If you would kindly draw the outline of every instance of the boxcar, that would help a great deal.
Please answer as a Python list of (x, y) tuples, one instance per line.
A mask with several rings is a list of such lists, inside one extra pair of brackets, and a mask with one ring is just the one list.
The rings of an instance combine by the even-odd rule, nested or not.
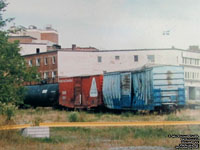
[(97, 107), (102, 106), (103, 103), (102, 98), (102, 84), (103, 76), (101, 75), (94, 75), (92, 76), (85, 76), (66, 78), (60, 78), (59, 81), (59, 94), (60, 92), (59, 101), (59, 105), (69, 108), (77, 108), (84, 109), (84, 108), (88, 109)]
[(104, 103), (107, 108), (114, 109), (142, 110), (167, 110), (174, 109), (178, 107), (181, 107), (185, 105), (185, 97), (184, 78), (184, 74), (183, 67), (179, 66), (153, 66), (155, 67), (150, 67), (137, 70), (118, 72), (104, 73), (103, 92), (103, 97)]

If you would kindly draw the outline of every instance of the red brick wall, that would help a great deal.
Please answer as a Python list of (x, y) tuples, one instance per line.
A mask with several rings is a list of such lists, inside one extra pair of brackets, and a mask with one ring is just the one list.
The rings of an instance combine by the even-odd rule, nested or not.
[(19, 36), (19, 38), (15, 37), (17, 38), (9, 37), (8, 41), (12, 43), (12, 42), (17, 41), (19, 41), (21, 43), (32, 43), (33, 39), (31, 38), (26, 38), (28, 37), (24, 38), (20, 38)]
[(58, 34), (54, 33), (41, 33), (41, 40), (48, 40), (57, 44), (58, 44)]
[[(38, 68), (38, 72), (40, 73), (42, 81), (44, 78), (44, 72), (48, 72), (48, 78), (46, 79), (48, 83), (57, 83), (58, 81), (58, 76), (57, 78), (58, 73), (57, 66), (58, 68), (57, 61), (57, 52), (53, 51), (55, 52), (49, 52), (41, 54), (37, 54), (25, 56), (24, 57), (26, 61), (28, 66), (30, 67), (29, 64), (29, 60), (32, 60), (32, 66), (36, 66), (36, 60), (38, 58), (40, 58), (40, 66), (37, 66)], [(52, 77), (52, 72), (55, 71), (56, 71), (56, 77), (54, 80)], [(53, 64), (52, 60), (55, 55), (55, 64)], [(45, 65), (45, 60), (43, 59), (47, 58), (48, 62), (47, 61), (47, 65)]]

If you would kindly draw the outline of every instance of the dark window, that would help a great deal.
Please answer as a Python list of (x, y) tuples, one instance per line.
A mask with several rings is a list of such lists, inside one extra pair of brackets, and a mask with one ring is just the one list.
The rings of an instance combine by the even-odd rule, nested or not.
[(38, 48), (36, 48), (36, 52), (37, 54), (40, 53), (40, 49)]
[(44, 64), (47, 65), (48, 63), (48, 58), (46, 56), (44, 59)]
[(29, 60), (29, 66), (32, 67), (32, 60)]
[(52, 78), (55, 78), (57, 73), (58, 72), (54, 71), (52, 73)]
[(36, 61), (36, 66), (40, 66), (40, 58), (37, 58)]
[(134, 55), (134, 61), (137, 62), (138, 62), (138, 55)]
[(120, 56), (115, 56), (115, 60), (119, 60), (120, 58)]
[(155, 62), (155, 56), (153, 55), (149, 55), (147, 56), (148, 62)]
[(48, 74), (48, 72), (44, 72), (44, 79), (47, 79), (48, 77), (49, 72)]
[(52, 64), (55, 64), (56, 62), (56, 57), (54, 55), (52, 58)]
[(99, 63), (102, 62), (102, 57), (100, 56), (98, 56), (98, 61)]

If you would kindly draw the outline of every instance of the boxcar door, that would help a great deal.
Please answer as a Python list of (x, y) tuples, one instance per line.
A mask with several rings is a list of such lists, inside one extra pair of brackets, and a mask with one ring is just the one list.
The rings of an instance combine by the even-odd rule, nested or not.
[(81, 106), (82, 104), (82, 97), (81, 82), (81, 78), (76, 78), (75, 81), (74, 85), (75, 83), (74, 88), (74, 95), (75, 101), (74, 105), (77, 106)]
[(120, 77), (121, 79), (120, 78), (121, 90), (121, 107), (123, 108), (127, 108), (131, 107), (131, 99), (132, 101), (131, 94), (131, 73), (121, 73)]

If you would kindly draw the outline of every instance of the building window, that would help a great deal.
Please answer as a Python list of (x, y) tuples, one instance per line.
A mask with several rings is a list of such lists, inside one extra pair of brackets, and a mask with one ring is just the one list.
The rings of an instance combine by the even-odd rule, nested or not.
[(47, 79), (48, 77), (48, 72), (44, 72), (44, 79)]
[(134, 62), (138, 62), (138, 55), (134, 55)]
[(36, 66), (40, 66), (40, 58), (37, 58), (36, 61)]
[(153, 55), (149, 55), (147, 56), (148, 62), (155, 62), (155, 56)]
[(53, 71), (52, 74), (52, 78), (55, 78), (56, 76), (56, 71)]
[(120, 58), (120, 56), (115, 56), (115, 60), (119, 60)]
[(28, 63), (31, 68), (32, 66), (32, 60), (29, 60)]
[(101, 63), (102, 61), (102, 57), (100, 56), (97, 57), (98, 63)]
[(40, 53), (40, 48), (36, 48), (36, 52), (37, 54)]
[(183, 56), (182, 60), (182, 64), (186, 63), (185, 62), (185, 58)]
[(56, 62), (56, 57), (54, 55), (52, 58), (52, 64), (55, 64)]
[(48, 63), (48, 58), (46, 58), (48, 57), (44, 58), (44, 64), (47, 65)]

